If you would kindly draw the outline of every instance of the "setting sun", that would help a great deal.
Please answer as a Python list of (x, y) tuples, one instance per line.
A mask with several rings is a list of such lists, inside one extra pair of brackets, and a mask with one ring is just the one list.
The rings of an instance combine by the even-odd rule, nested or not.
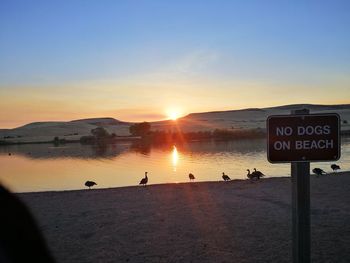
[(168, 118), (172, 120), (177, 120), (180, 116), (179, 112), (177, 110), (171, 109), (172, 110), (168, 110), (167, 113)]

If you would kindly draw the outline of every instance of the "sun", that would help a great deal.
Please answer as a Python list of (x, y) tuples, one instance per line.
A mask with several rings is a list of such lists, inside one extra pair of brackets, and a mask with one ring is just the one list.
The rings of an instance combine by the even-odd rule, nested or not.
[(176, 120), (180, 117), (180, 115), (179, 111), (172, 109), (170, 110), (168, 110), (167, 113), (168, 118), (175, 121)]

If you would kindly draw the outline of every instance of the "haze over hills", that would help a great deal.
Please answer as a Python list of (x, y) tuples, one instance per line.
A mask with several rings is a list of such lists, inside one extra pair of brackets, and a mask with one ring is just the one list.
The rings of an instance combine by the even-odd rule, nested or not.
[[(311, 113), (338, 113), (341, 117), (342, 120), (350, 121), (350, 104), (334, 105), (323, 105), (301, 104), (294, 104), (292, 105), (287, 105), (275, 107), (261, 108), (251, 108), (239, 110), (219, 111), (199, 113), (192, 113), (184, 117), (177, 120), (177, 127), (183, 131), (198, 131), (203, 130), (226, 129), (252, 129), (257, 128), (266, 129), (266, 120), (269, 115), (290, 115), (291, 110), (300, 109), (309, 109)], [(151, 127), (155, 130), (173, 129), (172, 121), (162, 121), (158, 122), (153, 122)], [(343, 125), (343, 129), (350, 129), (348, 125)]]
[[(293, 104), (275, 107), (261, 108), (251, 108), (238, 110), (218, 111), (198, 113), (191, 113), (175, 121), (170, 120), (151, 122), (152, 130), (180, 130), (185, 132), (196, 131), (211, 131), (217, 129), (257, 129), (255, 128), (265, 129), (267, 117), (271, 115), (290, 114), (291, 110), (308, 108), (311, 113), (330, 113), (335, 112), (340, 115), (342, 122), (342, 130), (350, 130), (350, 104), (334, 105)], [(96, 127), (101, 126), (108, 130), (108, 132), (117, 134), (119, 136), (129, 136), (129, 126), (134, 123), (122, 121), (108, 117), (94, 118), (75, 120), (67, 122), (36, 122), (12, 129), (0, 129), (0, 140), (14, 142), (49, 141), (56, 137), (72, 140), (78, 140), (81, 136), (90, 135), (90, 131)]]

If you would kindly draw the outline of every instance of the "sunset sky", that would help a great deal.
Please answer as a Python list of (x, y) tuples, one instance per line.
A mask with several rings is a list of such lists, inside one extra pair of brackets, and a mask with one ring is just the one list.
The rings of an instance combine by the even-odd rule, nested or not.
[(261, 107), (298, 103), (336, 104), (350, 102), (350, 1), (187, 1), (131, 1), (24, 1), (2, 0), (0, 4), (0, 128), (12, 128), (32, 121), (63, 120), (106, 116), (128, 121), (148, 121), (164, 119), (174, 110), (183, 115), (193, 112)]

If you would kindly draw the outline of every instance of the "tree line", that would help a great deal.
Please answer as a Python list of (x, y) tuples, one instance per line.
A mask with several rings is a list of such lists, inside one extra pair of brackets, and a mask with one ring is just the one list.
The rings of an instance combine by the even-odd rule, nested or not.
[(252, 129), (237, 130), (221, 129), (216, 129), (213, 131), (184, 132), (182, 131), (158, 131), (160, 130), (152, 131), (151, 129), (151, 125), (146, 122), (131, 125), (129, 129), (130, 133), (134, 136), (140, 136), (144, 140), (159, 143), (170, 143), (178, 141), (187, 141), (196, 140), (215, 139), (225, 140), (240, 139), (244, 139), (263, 138), (267, 136), (264, 130), (260, 128)]
[[(143, 122), (141, 123), (137, 123), (130, 126), (129, 129), (131, 136), (139, 137), (142, 141), (154, 143), (171, 143), (183, 141), (204, 140), (210, 139), (223, 140), (245, 139), (264, 138), (266, 135), (263, 129), (227, 130), (229, 129), (216, 129), (212, 131), (184, 132), (180, 131), (161, 131), (157, 130), (153, 131), (151, 129), (151, 124), (147, 122)], [(86, 144), (104, 143), (108, 143), (114, 141), (117, 137), (117, 135), (113, 133), (111, 135), (104, 127), (98, 127), (91, 130), (91, 135), (87, 136), (83, 136), (80, 138), (80, 142)]]

